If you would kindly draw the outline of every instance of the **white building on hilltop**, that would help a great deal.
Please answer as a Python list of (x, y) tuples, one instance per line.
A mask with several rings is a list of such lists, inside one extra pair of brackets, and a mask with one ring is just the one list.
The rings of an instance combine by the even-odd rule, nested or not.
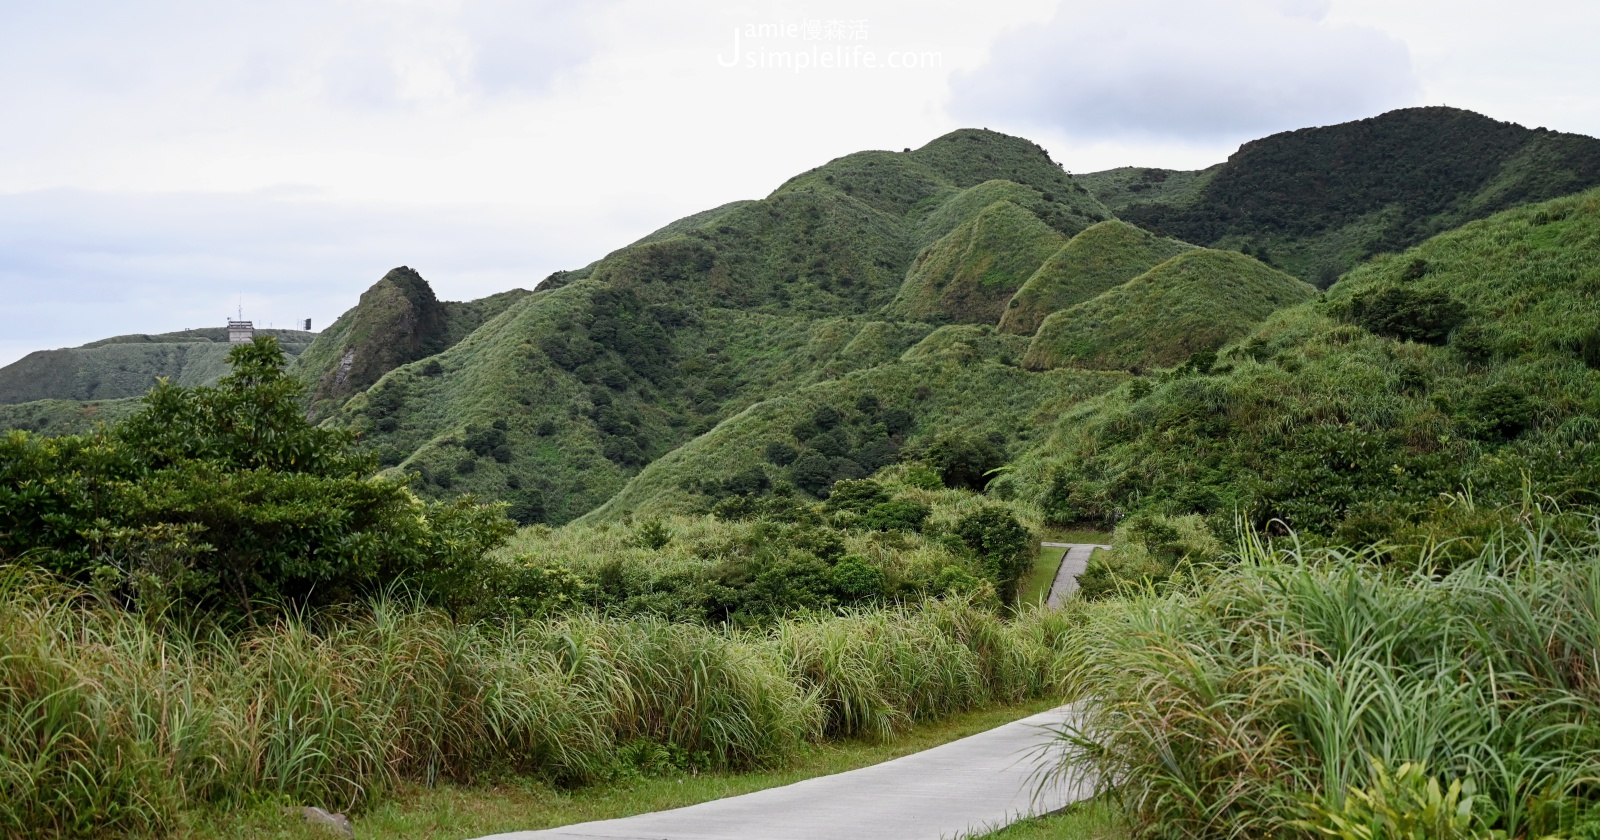
[(253, 321), (228, 319), (228, 338), (230, 343), (250, 343), (254, 337)]

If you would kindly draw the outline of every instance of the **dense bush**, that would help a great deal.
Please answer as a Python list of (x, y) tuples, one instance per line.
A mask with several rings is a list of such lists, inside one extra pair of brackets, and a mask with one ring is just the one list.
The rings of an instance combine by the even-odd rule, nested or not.
[(1035, 549), (1034, 537), (1009, 509), (998, 506), (986, 506), (961, 517), (954, 525), (953, 532), (981, 561), (989, 579), (993, 582), (1000, 597), (1007, 602), (1014, 601), (1018, 579), (1030, 568)]
[(1088, 600), (1096, 600), (1143, 590), (1151, 587), (1164, 588), (1179, 570), (1188, 565), (1205, 566), (1218, 560), (1225, 554), (1222, 544), (1213, 536), (1202, 517), (1195, 515), (1172, 517), (1143, 512), (1127, 519), (1118, 527), (1111, 551), (1095, 551), (1078, 581), (1080, 596)]
[(939, 470), (944, 486), (982, 491), (991, 479), (992, 472), (1005, 464), (1006, 457), (999, 441), (990, 438), (956, 434), (939, 437), (927, 449), (925, 459)]
[(1380, 288), (1356, 295), (1349, 303), (1349, 315), (1356, 324), (1376, 334), (1395, 339), (1438, 345), (1446, 343), (1452, 331), (1466, 320), (1466, 311), (1463, 305), (1451, 297), (1448, 292), (1439, 289), (1421, 290), (1406, 286)]

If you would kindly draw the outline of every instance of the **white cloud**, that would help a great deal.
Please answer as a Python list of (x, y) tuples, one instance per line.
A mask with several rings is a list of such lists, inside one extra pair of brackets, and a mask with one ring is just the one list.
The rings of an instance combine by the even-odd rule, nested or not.
[(1275, 131), (1355, 119), (1415, 102), (1419, 88), (1405, 44), (1373, 28), (1328, 23), (1329, 0), (1128, 0), (1114, 3), (1067, 0), (1048, 24), (1011, 33), (996, 41), (989, 64), (953, 79), (951, 109), (959, 118), (1042, 127), (1078, 141), (1110, 140), (1208, 142), (1237, 142)]

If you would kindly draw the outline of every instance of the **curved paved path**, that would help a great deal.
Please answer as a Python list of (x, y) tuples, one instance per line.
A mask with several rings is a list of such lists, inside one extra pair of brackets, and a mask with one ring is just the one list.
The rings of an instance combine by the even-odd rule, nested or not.
[(1111, 549), (1109, 545), (1043, 542), (1040, 546), (1048, 548), (1061, 547), (1068, 549), (1064, 555), (1048, 596), (1047, 605), (1051, 607), (1057, 607), (1078, 588), (1077, 578), (1085, 569), (1094, 549)]
[(1040, 727), (1055, 727), (1067, 719), (1071, 709), (1063, 707), (931, 749), (869, 767), (678, 809), (551, 829), (493, 835), (493, 840), (801, 840), (946, 840), (986, 833), (1025, 817), (1055, 811), (1086, 796), (1089, 791), (1057, 784), (1035, 796), (1039, 750), (1051, 736)]

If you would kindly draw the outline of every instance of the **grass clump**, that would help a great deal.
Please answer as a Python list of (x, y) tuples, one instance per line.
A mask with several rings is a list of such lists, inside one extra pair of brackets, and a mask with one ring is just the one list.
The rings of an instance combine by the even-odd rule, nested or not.
[[(1078, 728), (1062, 733), (1070, 758), (1060, 770), (1082, 769), (1125, 805), (1135, 837), (1271, 836), (1306, 829), (1329, 836), (1482, 836), (1489, 830), (1531, 837), (1569, 830), (1594, 818), (1600, 702), (1593, 683), (1600, 534), (1592, 525), (1569, 538), (1570, 522), (1536, 522), (1524, 531), (1496, 539), (1476, 556), (1442, 573), (1426, 562), (1414, 571), (1382, 568), (1371, 551), (1284, 549), (1249, 541), (1232, 567), (1215, 572), (1199, 590), (1143, 595), (1085, 610), (1068, 684), (1082, 711)], [(1364, 835), (1355, 826), (1379, 826), (1376, 834)], [(1420, 833), (1382, 833), (1411, 825)]]
[(466, 782), (512, 772), (566, 784), (612, 778), (638, 756), (664, 756), (688, 770), (772, 767), (807, 743), (854, 736), (884, 737), (919, 721), (992, 702), (1038, 696), (1058, 682), (1065, 625), (1049, 614), (1029, 613), (1011, 624), (960, 601), (874, 612), (794, 618), (753, 634), (642, 617), (618, 619), (579, 614), (555, 621), (465, 625), (411, 601), (382, 601), (325, 614), (289, 616), (234, 634), (162, 624), (16, 567), (5, 568), (0, 587), (0, 835), (70, 837), (148, 835), (167, 832), (191, 808), (235, 808), (264, 798), (359, 812), (402, 783)]

